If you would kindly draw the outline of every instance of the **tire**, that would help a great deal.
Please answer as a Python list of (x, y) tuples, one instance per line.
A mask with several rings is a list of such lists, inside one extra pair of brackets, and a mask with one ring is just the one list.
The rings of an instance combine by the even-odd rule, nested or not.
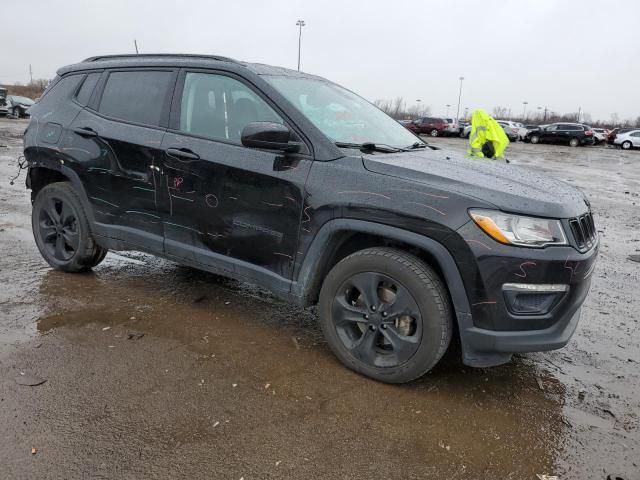
[(440, 133), (439, 132), (437, 129), (432, 129), (430, 132), (430, 136), (434, 137), (438, 137)]
[(320, 293), (319, 310), (321, 327), (331, 350), (344, 365), (361, 374), (386, 383), (404, 383), (417, 379), (433, 368), (445, 353), (451, 340), (453, 325), (448, 291), (435, 271), (417, 257), (396, 249), (379, 247), (362, 250), (347, 257), (334, 266), (325, 279)]
[(43, 258), (55, 269), (67, 272), (80, 272), (89, 270), (99, 264), (107, 254), (107, 250), (99, 246), (94, 240), (91, 234), (87, 217), (77, 193), (68, 182), (58, 182), (47, 185), (39, 191), (33, 204), (32, 215), (32, 228), (36, 244)]
[(538, 144), (540, 139), (538, 135), (531, 135), (530, 138), (530, 143), (534, 144)]
[(625, 141), (621, 144), (621, 148), (625, 150), (630, 150), (632, 147), (632, 143), (629, 141)]
[(574, 137), (570, 139), (569, 144), (570, 147), (576, 147), (580, 145), (580, 143), (579, 139)]

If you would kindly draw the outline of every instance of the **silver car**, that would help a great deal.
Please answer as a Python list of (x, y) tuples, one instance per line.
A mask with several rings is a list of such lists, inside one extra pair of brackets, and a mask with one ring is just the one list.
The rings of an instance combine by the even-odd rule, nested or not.
[(614, 144), (619, 146), (623, 149), (628, 150), (634, 147), (640, 147), (640, 129), (637, 129), (622, 133), (617, 134), (614, 140)]

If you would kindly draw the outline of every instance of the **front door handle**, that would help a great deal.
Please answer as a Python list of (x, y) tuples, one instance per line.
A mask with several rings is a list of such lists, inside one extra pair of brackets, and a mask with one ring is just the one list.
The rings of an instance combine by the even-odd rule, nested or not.
[(188, 149), (184, 148), (172, 148), (167, 148), (166, 153), (170, 156), (179, 159), (195, 161), (200, 159), (200, 156), (194, 152)]
[(74, 132), (79, 135), (85, 137), (94, 137), (98, 136), (97, 132), (89, 127), (81, 127), (79, 128), (74, 128)]

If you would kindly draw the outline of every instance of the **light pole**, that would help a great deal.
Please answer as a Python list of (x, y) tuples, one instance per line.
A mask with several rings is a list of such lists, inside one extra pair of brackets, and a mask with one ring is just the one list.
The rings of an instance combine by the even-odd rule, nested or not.
[(297, 70), (300, 71), (300, 67), (301, 47), (301, 37), (302, 27), (305, 26), (305, 21), (301, 19), (299, 19), (296, 23), (297, 26), (299, 26), (299, 32), (298, 59), (298, 63)]
[(523, 121), (526, 121), (526, 107), (528, 103), (527, 101), (523, 101)]
[(419, 117), (421, 115), (420, 106), (421, 99), (416, 99), (416, 116)]
[(460, 84), (459, 91), (459, 95), (457, 107), (456, 117), (456, 121), (458, 121), (459, 117), (460, 102), (461, 98), (462, 87), (462, 83), (464, 79), (463, 75), (459, 77)]
[(449, 112), (449, 110), (451, 106), (452, 105), (448, 104), (445, 106), (447, 107), (447, 111), (446, 115), (448, 118)]

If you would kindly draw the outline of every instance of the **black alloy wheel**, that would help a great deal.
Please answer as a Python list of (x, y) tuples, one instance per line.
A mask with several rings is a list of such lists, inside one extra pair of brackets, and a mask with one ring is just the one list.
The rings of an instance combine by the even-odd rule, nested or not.
[(45, 247), (51, 256), (60, 261), (68, 261), (74, 256), (78, 249), (80, 239), (79, 236), (77, 214), (71, 206), (61, 198), (50, 196), (44, 206), (39, 213), (39, 220), (38, 224), (42, 240)]
[(68, 272), (80, 272), (88, 270), (97, 265), (106, 257), (107, 250), (96, 243), (91, 233), (89, 222), (79, 195), (69, 182), (57, 182), (45, 186), (35, 195), (32, 213), (32, 228), (36, 244), (42, 256), (53, 268)]
[(334, 298), (332, 309), (332, 316), (338, 336), (347, 350), (356, 358), (364, 363), (378, 367), (393, 367), (401, 365), (407, 361), (416, 353), (423, 331), (421, 314), (416, 301), (409, 291), (402, 284), (388, 276), (375, 272), (363, 272), (352, 276), (343, 283)]
[(453, 319), (448, 291), (438, 274), (423, 260), (405, 251), (389, 247), (373, 247), (358, 251), (344, 258), (333, 267), (324, 280), (320, 293), (318, 308), (321, 326), (329, 347), (339, 360), (350, 369), (377, 380), (389, 383), (405, 383), (420, 377), (436, 365), (449, 346), (453, 329)]

